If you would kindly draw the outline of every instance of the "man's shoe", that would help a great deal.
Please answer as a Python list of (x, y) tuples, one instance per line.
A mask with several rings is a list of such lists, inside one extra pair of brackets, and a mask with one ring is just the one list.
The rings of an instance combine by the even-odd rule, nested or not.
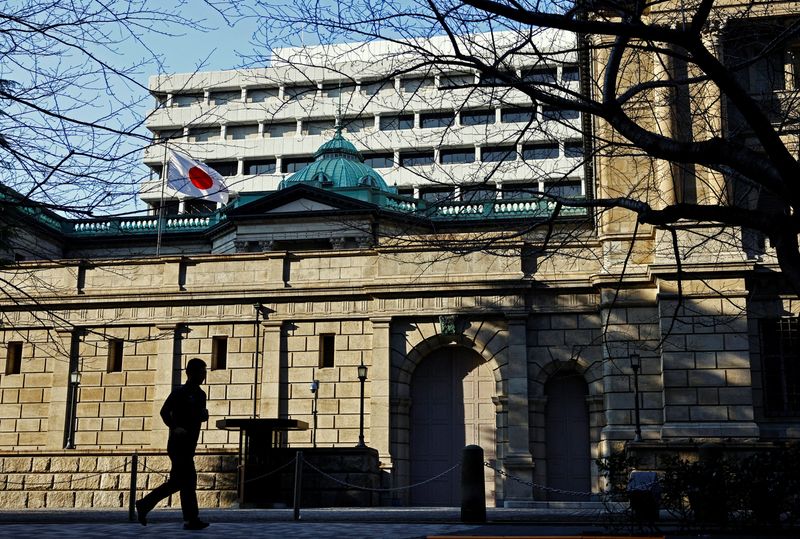
[(141, 500), (135, 502), (137, 517), (138, 522), (145, 527), (147, 524), (147, 514), (149, 511), (144, 506)]
[(207, 528), (209, 525), (209, 523), (203, 521), (199, 520), (194, 520), (186, 522), (183, 527), (186, 530), (201, 530)]

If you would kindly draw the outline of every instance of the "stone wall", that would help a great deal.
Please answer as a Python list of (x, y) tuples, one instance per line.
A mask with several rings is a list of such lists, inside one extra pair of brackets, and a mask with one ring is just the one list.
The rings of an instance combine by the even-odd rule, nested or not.
[[(68, 508), (127, 508), (129, 504), (132, 454), (104, 452), (71, 452), (56, 453), (0, 453), (0, 509)], [(237, 500), (237, 470), (235, 453), (229, 452), (200, 453), (195, 459), (198, 475), (198, 501), (201, 508), (231, 507)], [(164, 481), (168, 475), (169, 460), (166, 454), (158, 452), (139, 453), (136, 485), (138, 498)], [(175, 495), (159, 506), (180, 507), (179, 495)]]

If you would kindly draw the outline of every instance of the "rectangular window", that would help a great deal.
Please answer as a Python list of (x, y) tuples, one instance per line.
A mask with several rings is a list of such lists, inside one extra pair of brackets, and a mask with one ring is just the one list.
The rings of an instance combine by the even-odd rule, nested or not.
[(213, 213), (216, 209), (216, 202), (199, 199), (186, 199), (184, 205), (184, 214), (196, 215)]
[(398, 194), (402, 196), (413, 197), (414, 197), (414, 191), (413, 187), (400, 187), (402, 188), (398, 188)]
[(264, 125), (264, 136), (272, 138), (289, 137), (294, 136), (297, 131), (297, 126), (296, 122), (292, 122), (288, 123), (277, 123)]
[(174, 95), (172, 100), (173, 106), (178, 107), (187, 107), (202, 104), (205, 100), (204, 94), (201, 93), (197, 94), (178, 94)]
[(335, 334), (321, 334), (319, 342), (319, 368), (330, 368), (335, 366)]
[(402, 90), (407, 93), (415, 93), (421, 90), (434, 87), (435, 83), (435, 79), (432, 77), (414, 77), (416, 78), (402, 79), (401, 84)]
[(229, 91), (213, 92), (209, 96), (211, 104), (216, 105), (224, 105), (234, 101), (237, 101), (241, 99), (241, 90), (233, 90)]
[(207, 142), (216, 141), (220, 139), (221, 130), (220, 127), (197, 127), (193, 128), (190, 128), (188, 134), (188, 142)]
[(800, 319), (794, 317), (790, 318), (768, 319), (762, 320), (760, 325), (762, 344), (762, 370), (765, 411), (767, 415), (778, 416), (795, 416), (800, 415)]
[(380, 116), (380, 130), (382, 131), (414, 129), (414, 114), (408, 115)]
[(227, 344), (228, 336), (212, 336), (211, 370), (225, 369), (227, 365)]
[(454, 189), (450, 187), (426, 187), (420, 189), (420, 199), (433, 203), (437, 203), (449, 201), (454, 201)]
[(173, 129), (158, 131), (154, 131), (154, 137), (159, 140), (168, 140), (180, 138), (183, 136), (183, 128), (179, 129)]
[(563, 82), (570, 82), (579, 81), (580, 77), (580, 71), (578, 65), (564, 65), (562, 68), (562, 76), (561, 78)]
[(523, 145), (522, 149), (522, 156), (524, 160), (537, 160), (557, 158), (559, 154), (559, 150), (558, 143), (542, 143), (538, 144)]
[(299, 157), (297, 158), (284, 158), (282, 161), (282, 173), (291, 173), (296, 172), (313, 162), (313, 157)]
[(244, 161), (244, 166), (245, 174), (249, 175), (268, 174), (274, 174), (276, 171), (276, 159), (265, 159), (263, 160)]
[(373, 96), (377, 94), (384, 89), (389, 89), (393, 88), (393, 80), (382, 80), (380, 81), (366, 81), (361, 83), (360, 89), (361, 93), (367, 96)]
[(349, 133), (357, 133), (370, 128), (374, 127), (374, 117), (369, 118), (359, 118), (343, 119), (343, 128)]
[(226, 177), (233, 176), (237, 175), (238, 171), (238, 161), (219, 161), (217, 162), (208, 162), (207, 165), (212, 168), (216, 171), (221, 175)]
[(492, 147), (481, 147), (481, 162), (497, 162), (512, 161), (516, 160), (516, 148), (513, 146), (496, 146)]
[(499, 86), (508, 86), (508, 80), (514, 81), (516, 75), (512, 72), (504, 72), (504, 76), (485, 75), (481, 75), (480, 84), (482, 86), (496, 87)]
[(538, 191), (538, 183), (504, 183), (502, 187), (502, 198), (506, 200), (525, 199), (529, 199), (534, 197), (534, 192)]
[(501, 123), (530, 122), (535, 119), (535, 109), (532, 107), (523, 107), (519, 108), (501, 109)]
[(455, 117), (453, 113), (448, 112), (446, 113), (428, 113), (420, 115), (420, 124), (421, 128), (428, 128), (449, 127), (453, 125)]
[(344, 81), (341, 83), (332, 83), (323, 85), (322, 93), (323, 97), (332, 98), (337, 98), (341, 96), (346, 96), (349, 100), (349, 94), (355, 89), (355, 84), (349, 81)]
[(481, 184), (479, 185), (463, 187), (461, 195), (462, 201), (467, 202), (481, 202), (493, 200), (497, 199), (497, 192), (493, 184)]
[(6, 375), (16, 374), (20, 374), (21, 370), (23, 343), (18, 341), (7, 342), (7, 350), (5, 372)]
[(475, 161), (475, 148), (467, 148), (465, 149), (453, 149), (441, 150), (439, 154), (441, 164), (471, 163)]
[(400, 153), (400, 166), (404, 167), (417, 166), (430, 165), (434, 164), (434, 151), (427, 151), (425, 152), (416, 152)]
[(314, 121), (307, 121), (303, 122), (302, 127), (303, 127), (302, 131), (304, 135), (320, 135), (325, 132), (329, 132), (333, 130), (335, 126), (335, 120), (316, 120)]
[(453, 74), (453, 75), (440, 76), (439, 88), (445, 89), (460, 88), (471, 87), (475, 85), (475, 76), (470, 74)]
[(554, 107), (542, 107), (542, 116), (544, 120), (572, 120), (577, 119), (581, 116), (578, 111), (570, 109), (561, 109)]
[(247, 92), (247, 101), (253, 103), (259, 103), (264, 102), (271, 98), (277, 98), (279, 94), (279, 88), (259, 88), (257, 89), (249, 89)]
[(284, 90), (284, 98), (287, 100), (297, 100), (301, 99), (305, 97), (314, 97), (316, 93), (317, 87), (308, 85), (310, 86), (304, 86), (286, 87)]
[(226, 140), (240, 140), (258, 138), (259, 132), (259, 128), (258, 124), (251, 124), (249, 125), (242, 125), (228, 126), (226, 129)]
[(557, 71), (556, 67), (536, 67), (528, 69), (522, 71), (522, 77), (525, 82), (538, 83), (556, 83)]
[(477, 110), (461, 111), (460, 116), (461, 125), (465, 126), (476, 125), (489, 125), (495, 123), (495, 109), (485, 109), (483, 110)]
[(581, 184), (578, 180), (577, 182), (561, 182), (550, 184), (545, 184), (545, 192), (553, 196), (565, 198), (577, 198), (582, 197), (582, 188)]
[(108, 342), (107, 372), (122, 372), (123, 366), (123, 359), (124, 341), (121, 339), (109, 339)]
[(394, 164), (394, 154), (391, 152), (386, 152), (384, 153), (378, 153), (364, 154), (364, 163), (373, 168), (391, 168)]
[(579, 140), (569, 140), (564, 142), (564, 156), (568, 158), (582, 158), (584, 155), (584, 146), (583, 141)]

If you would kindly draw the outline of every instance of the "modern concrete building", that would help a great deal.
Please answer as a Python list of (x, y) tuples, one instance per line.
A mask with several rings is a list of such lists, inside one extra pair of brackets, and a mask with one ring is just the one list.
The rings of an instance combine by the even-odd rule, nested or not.
[[(744, 241), (741, 230), (688, 222), (678, 233), (681, 267), (675, 265), (671, 237), (648, 226), (637, 227), (634, 215), (621, 209), (596, 214), (582, 208), (561, 209), (552, 228), (531, 226), (549, 220), (557, 206), (538, 191), (574, 196), (638, 192), (656, 184), (655, 197), (689, 196), (726, 203), (727, 180), (718, 173), (677, 174), (668, 163), (614, 148), (598, 151), (585, 167), (587, 120), (566, 111), (532, 110), (512, 91), (459, 88), (481, 80), (473, 73), (410, 72), (381, 89), (372, 83), (398, 66), (371, 62), (382, 50), (377, 44), (347, 52), (335, 49), (336, 69), (296, 71), (300, 50), (282, 50), (285, 59), (264, 70), (159, 76), (150, 85), (162, 104), (148, 122), (155, 134), (223, 171), (237, 195), (228, 207), (216, 209), (181, 200), (159, 226), (159, 218), (67, 220), (38, 207), (20, 206), (15, 215), (18, 230), (2, 271), (5, 297), (0, 300), (5, 367), (0, 379), (0, 475), (6, 482), (2, 503), (27, 506), (125, 504), (126, 455), (136, 451), (161, 464), (167, 435), (157, 413), (189, 357), (202, 357), (211, 365), (207, 383), (211, 421), (201, 435), (203, 504), (226, 505), (235, 497), (230, 461), (239, 448), (236, 434), (213, 428), (216, 419), (257, 416), (316, 420), (315, 442), (323, 447), (349, 447), (358, 443), (361, 397), (357, 366), (366, 365), (364, 441), (378, 452), (389, 504), (458, 505), (458, 475), (452, 471), (465, 444), (480, 444), (490, 465), (485, 476), (488, 502), (511, 507), (552, 499), (588, 500), (604, 486), (593, 460), (628, 446), (644, 452), (692, 453), (703, 440), (750, 450), (798, 437), (800, 378), (794, 366), (800, 306), (774, 276), (778, 266), (771, 246)], [(550, 63), (516, 66), (518, 76), (579, 86), (581, 70), (573, 57), (553, 53)], [(679, 101), (655, 100), (654, 117), (672, 118)], [(310, 446), (311, 431), (288, 432), (289, 447)], [(143, 199), (158, 207), (162, 190), (157, 182), (143, 187)], [(165, 152), (158, 143), (145, 154), (146, 163), (158, 170)], [(657, 62), (641, 62), (639, 75), (654, 79)], [(632, 362), (636, 357), (640, 411), (638, 425)], [(593, 123), (600, 141), (614, 139), (604, 123)], [(602, 73), (606, 58), (597, 56), (590, 73)], [(548, 33), (556, 51), (570, 40)], [(421, 489), (405, 488), (449, 471)], [(48, 488), (24, 488), (31, 475)], [(725, 122), (707, 122), (704, 129), (722, 129)], [(702, 96), (711, 104), (721, 101), (710, 91)], [(142, 479), (158, 481), (150, 466)]]

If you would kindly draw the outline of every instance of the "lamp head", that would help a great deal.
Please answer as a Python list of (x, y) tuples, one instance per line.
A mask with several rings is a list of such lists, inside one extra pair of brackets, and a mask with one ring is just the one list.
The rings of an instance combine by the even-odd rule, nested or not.
[(641, 366), (641, 358), (639, 354), (637, 353), (632, 353), (631, 355), (630, 353), (630, 358), (631, 368), (634, 370), (639, 370)]
[(80, 383), (81, 377), (81, 373), (77, 369), (69, 373), (70, 384), (71, 383), (77, 385)]
[(310, 390), (312, 394), (314, 394), (318, 391), (319, 387), (319, 382), (317, 379), (313, 379), (310, 385)]
[(365, 366), (362, 362), (357, 368), (358, 376), (359, 380), (365, 380), (367, 377), (367, 366)]

